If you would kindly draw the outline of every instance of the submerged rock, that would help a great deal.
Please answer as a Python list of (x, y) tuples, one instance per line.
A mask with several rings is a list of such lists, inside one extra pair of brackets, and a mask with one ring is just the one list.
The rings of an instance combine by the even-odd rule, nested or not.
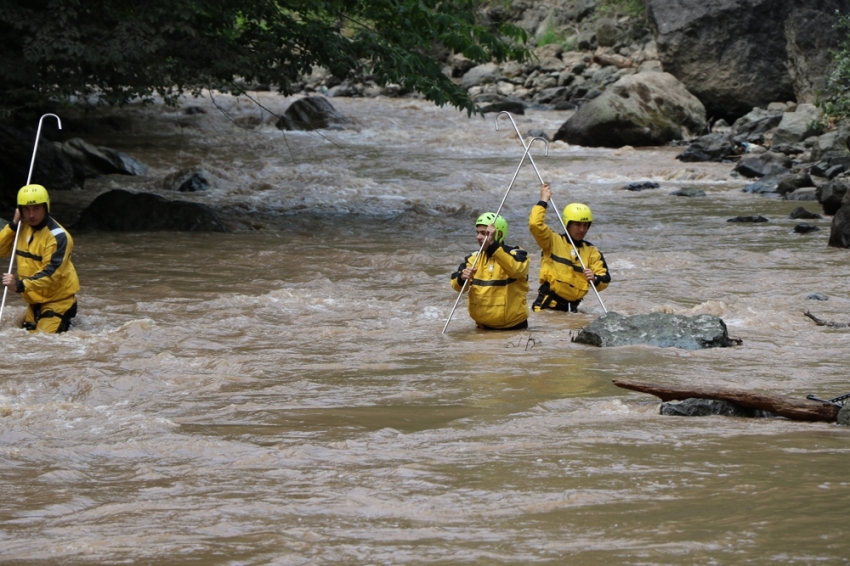
[(727, 222), (753, 223), (761, 223), (768, 222), (768, 219), (760, 215), (757, 216), (740, 216), (728, 219), (727, 218)]
[(729, 338), (726, 326), (721, 318), (711, 315), (700, 315), (692, 317), (666, 313), (653, 313), (630, 316), (625, 316), (615, 312), (609, 312), (586, 326), (573, 338), (574, 342), (603, 347), (645, 344), (663, 347), (675, 347), (690, 350), (733, 346), (740, 342)]
[(297, 100), (290, 105), (278, 121), (276, 125), (278, 129), (287, 130), (342, 129), (347, 121), (333, 106), (326, 98), (316, 96), (312, 96)]
[(850, 405), (845, 405), (839, 412), (837, 418), (837, 424), (845, 426), (850, 426)]
[(771, 412), (742, 407), (730, 401), (714, 399), (689, 398), (679, 402), (665, 402), (661, 404), (659, 412), (663, 415), (676, 416), (726, 416), (750, 418), (774, 416)]
[(99, 195), (82, 213), (76, 227), (80, 229), (87, 229), (109, 231), (178, 231), (225, 232), (229, 231), (212, 208), (204, 204), (185, 201), (170, 201), (158, 195), (150, 193), (133, 193), (123, 190), (114, 190)]
[(705, 191), (696, 188), (690, 187), (685, 187), (669, 193), (672, 196), (697, 197), (705, 197), (706, 195)]

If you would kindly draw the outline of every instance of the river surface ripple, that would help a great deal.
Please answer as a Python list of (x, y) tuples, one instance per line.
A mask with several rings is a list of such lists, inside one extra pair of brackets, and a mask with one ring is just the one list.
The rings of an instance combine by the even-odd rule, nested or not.
[[(817, 327), (802, 312), (847, 321), (850, 254), (826, 247), (830, 219), (812, 221), (821, 231), (798, 236), (788, 215), (799, 204), (740, 192), (746, 180), (731, 176), (731, 164), (681, 164), (675, 148), (593, 150), (554, 143), (531, 152), (559, 207), (576, 200), (591, 205), (596, 219), (587, 238), (605, 252), (614, 280), (602, 296), (607, 308), (627, 315), (657, 311), (721, 316), (741, 347), (700, 351), (637, 347), (599, 349), (571, 343), (572, 335), (603, 312), (592, 296), (579, 314), (533, 314), (528, 332), (476, 331), (462, 302), (445, 336), (440, 331), (455, 299), (448, 275), (476, 247), (473, 222), (479, 212), (497, 208), (523, 151), (507, 120), (473, 118), (414, 99), (331, 100), (353, 122), (350, 130), (284, 134), (274, 127), (274, 118), (251, 103), (220, 96), (195, 102), (208, 112), (191, 116), (163, 107), (127, 109), (115, 133), (101, 129), (78, 133), (89, 141), (124, 151), (151, 167), (145, 178), (108, 176), (89, 181), (86, 190), (54, 195), (55, 217), (67, 226), (96, 194), (117, 187), (211, 204), (236, 231), (229, 234), (74, 232), (76, 264), (83, 287), (77, 325), (63, 336), (30, 335), (11, 326), (25, 309), (19, 297), (10, 297), (2, 324), (3, 362), (0, 373), (0, 562), (12, 564), (631, 564), (832, 564), (848, 562), (849, 436), (846, 428), (778, 419), (660, 417), (656, 398), (615, 388), (611, 378), (736, 387), (792, 395), (830, 397), (848, 392), (848, 331)], [(532, 301), (540, 259), (525, 222), (538, 197), (537, 174), (526, 164), (505, 203), (510, 242), (532, 251)], [(164, 176), (204, 168), (213, 188), (205, 193), (176, 195), (164, 189)], [(554, 132), (569, 114), (532, 111), (516, 118), (519, 129)], [(265, 93), (261, 104), (279, 114), (290, 101)], [(760, 214), (771, 220), (762, 224), (727, 223), (728, 217)], [(656, 180), (662, 188), (630, 193), (623, 184)], [(670, 196), (681, 187), (701, 188), (705, 199)], [(805, 299), (814, 291), (830, 297), (825, 303)]]

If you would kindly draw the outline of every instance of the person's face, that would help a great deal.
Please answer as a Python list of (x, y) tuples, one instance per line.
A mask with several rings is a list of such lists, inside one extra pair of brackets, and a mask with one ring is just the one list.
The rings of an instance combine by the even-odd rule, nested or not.
[(487, 237), (487, 225), (476, 225), (476, 237), (479, 247), (483, 245)]
[(591, 225), (591, 222), (582, 222), (572, 221), (567, 225), (567, 230), (569, 234), (574, 241), (579, 241), (584, 239)]
[(23, 219), (31, 226), (35, 226), (41, 223), (44, 219), (46, 215), (46, 204), (38, 204), (36, 205), (28, 205), (20, 207)]

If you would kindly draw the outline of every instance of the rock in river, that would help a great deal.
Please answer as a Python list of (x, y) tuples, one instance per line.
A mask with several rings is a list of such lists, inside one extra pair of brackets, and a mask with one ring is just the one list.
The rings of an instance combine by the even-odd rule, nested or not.
[(654, 313), (626, 316), (613, 312), (608, 312), (582, 329), (572, 341), (601, 347), (645, 344), (663, 347), (674, 347), (691, 350), (720, 347), (728, 347), (740, 343), (728, 336), (726, 325), (719, 317), (705, 314), (692, 317), (667, 313)]

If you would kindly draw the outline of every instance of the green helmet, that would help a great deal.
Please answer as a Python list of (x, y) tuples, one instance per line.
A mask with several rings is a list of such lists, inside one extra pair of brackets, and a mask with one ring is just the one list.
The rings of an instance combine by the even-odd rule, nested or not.
[(496, 214), (491, 212), (486, 212), (481, 214), (476, 221), (476, 226), (482, 225), (487, 226), (493, 224), (497, 231), (495, 235), (495, 241), (503, 243), (508, 233), (508, 222), (501, 216), (496, 216)]
[(593, 219), (591, 209), (586, 205), (579, 203), (572, 203), (567, 205), (563, 211), (563, 215), (562, 215), (564, 223), (567, 224), (571, 221), (592, 223)]
[(32, 184), (22, 187), (19, 191), (17, 197), (17, 202), (18, 206), (27, 206), (45, 203), (48, 213), (50, 209), (50, 202), (48, 192), (44, 186), (36, 184)]

